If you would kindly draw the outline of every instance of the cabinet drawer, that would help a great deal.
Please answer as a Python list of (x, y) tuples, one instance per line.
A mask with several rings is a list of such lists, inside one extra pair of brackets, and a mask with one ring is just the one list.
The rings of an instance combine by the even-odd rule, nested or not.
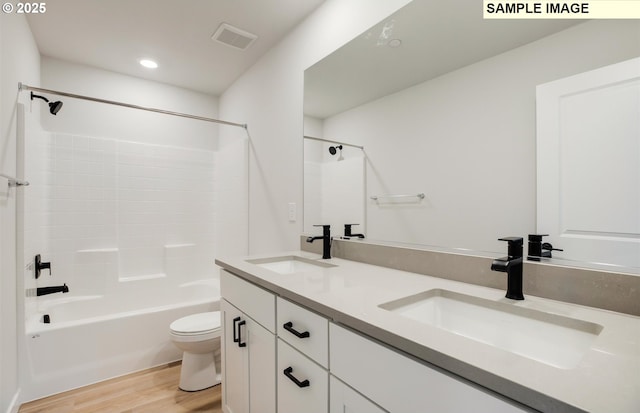
[(277, 343), (278, 351), (278, 372), (277, 387), (278, 413), (326, 413), (328, 409), (328, 372), (320, 366), (306, 357), (279, 338)]
[(279, 337), (324, 367), (328, 369), (328, 321), (327, 319), (300, 306), (279, 297), (277, 299), (277, 333)]
[(385, 409), (395, 413), (413, 413), (424, 410), (425, 406), (429, 406), (429, 411), (444, 413), (453, 412), (477, 412), (510, 413), (530, 411), (525, 408), (510, 403), (489, 392), (433, 368), (429, 367), (360, 335), (330, 323), (330, 357), (331, 373)]
[(275, 324), (275, 295), (236, 276), (225, 270), (221, 270), (220, 277), (221, 293), (222, 297), (267, 329), (273, 333), (276, 333)]

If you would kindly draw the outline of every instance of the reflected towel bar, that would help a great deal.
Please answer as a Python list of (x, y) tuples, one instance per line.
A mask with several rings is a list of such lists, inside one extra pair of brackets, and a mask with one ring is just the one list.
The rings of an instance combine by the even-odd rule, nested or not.
[(370, 196), (370, 199), (377, 201), (382, 198), (396, 199), (399, 198), (408, 198), (415, 197), (419, 199), (424, 199), (426, 194), (422, 193), (417, 193), (419, 194), (414, 194), (408, 195), (410, 194), (404, 195), (376, 195)]
[(6, 178), (8, 181), (8, 185), (9, 187), (28, 186), (29, 182), (28, 181), (20, 180), (18, 179), (5, 174), (0, 173), (0, 177)]

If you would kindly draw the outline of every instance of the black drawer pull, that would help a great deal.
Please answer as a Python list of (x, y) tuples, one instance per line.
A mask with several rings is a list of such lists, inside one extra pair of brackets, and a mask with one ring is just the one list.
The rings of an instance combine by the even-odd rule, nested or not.
[(233, 319), (233, 341), (234, 343), (238, 343), (239, 341), (239, 334), (237, 334), (237, 324), (241, 319), (241, 317), (237, 317)]
[(247, 345), (247, 343), (245, 342), (241, 342), (241, 326), (246, 325), (246, 321), (244, 320), (243, 320), (238, 323), (238, 346), (241, 347), (246, 347)]
[(303, 332), (299, 332), (293, 328), (293, 324), (292, 322), (288, 322), (283, 325), (283, 328), (296, 336), (296, 337), (301, 338), (306, 338), (310, 336), (310, 333), (307, 331)]
[(302, 388), (311, 386), (310, 385), (310, 383), (308, 379), (302, 380), (304, 381), (300, 381), (292, 374), (293, 370), (293, 367), (289, 367), (284, 370), (284, 372), (285, 376), (289, 378), (292, 381), (299, 387)]

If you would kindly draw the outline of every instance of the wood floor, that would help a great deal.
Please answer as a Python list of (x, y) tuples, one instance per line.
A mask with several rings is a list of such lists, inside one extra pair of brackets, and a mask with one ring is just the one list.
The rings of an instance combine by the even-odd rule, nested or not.
[(177, 362), (121, 377), (62, 393), (42, 399), (23, 404), (18, 413), (177, 413), (198, 412), (221, 413), (221, 385), (197, 392), (185, 392), (178, 388), (180, 368), (181, 363)]

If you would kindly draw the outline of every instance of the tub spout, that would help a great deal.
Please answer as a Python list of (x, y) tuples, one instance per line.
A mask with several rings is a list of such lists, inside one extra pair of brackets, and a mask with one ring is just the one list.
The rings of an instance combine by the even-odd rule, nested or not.
[(69, 289), (66, 283), (61, 286), (59, 286), (41, 287), (37, 288), (36, 295), (39, 296), (46, 295), (59, 292), (64, 293), (69, 293)]

